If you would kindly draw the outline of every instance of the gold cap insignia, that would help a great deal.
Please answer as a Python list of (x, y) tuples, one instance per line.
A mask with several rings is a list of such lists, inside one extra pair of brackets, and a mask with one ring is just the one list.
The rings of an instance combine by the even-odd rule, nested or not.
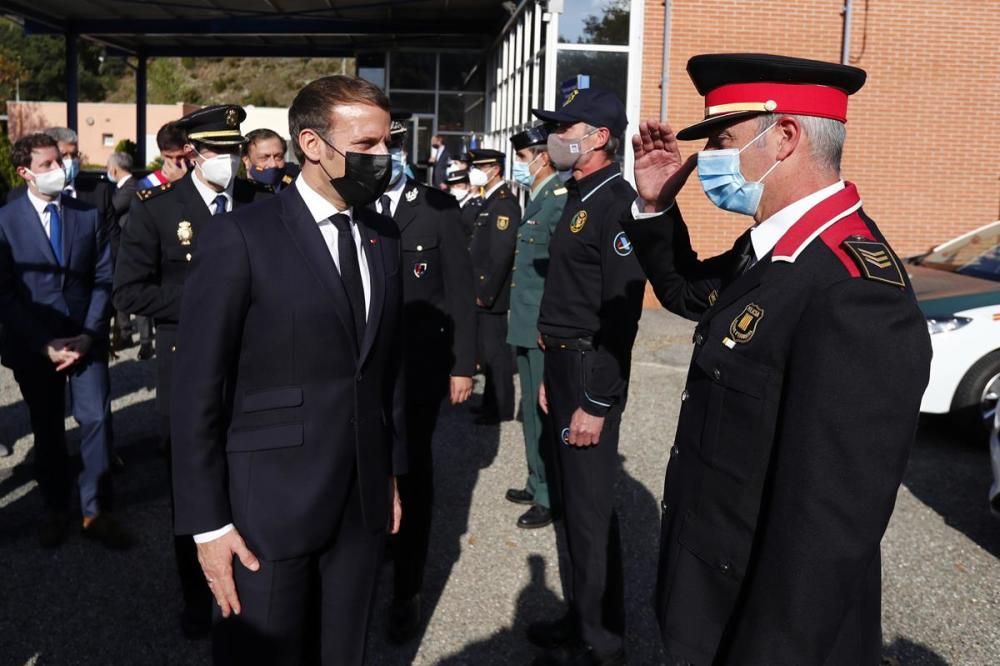
[(229, 127), (238, 127), (239, 122), (237, 109), (233, 108), (228, 108), (225, 113), (225, 121)]
[(751, 340), (755, 333), (757, 326), (764, 316), (764, 308), (752, 303), (746, 306), (743, 312), (732, 321), (730, 328), (730, 334), (735, 342), (743, 343), (747, 343)]
[(509, 216), (501, 215), (497, 217), (496, 227), (500, 231), (505, 231), (509, 226)]
[(586, 223), (588, 218), (588, 214), (586, 210), (581, 210), (573, 217), (570, 226), (571, 233), (577, 233), (582, 230)]
[(178, 226), (177, 231), (177, 236), (182, 246), (190, 246), (193, 239), (193, 229), (191, 223), (187, 221), (181, 221)]

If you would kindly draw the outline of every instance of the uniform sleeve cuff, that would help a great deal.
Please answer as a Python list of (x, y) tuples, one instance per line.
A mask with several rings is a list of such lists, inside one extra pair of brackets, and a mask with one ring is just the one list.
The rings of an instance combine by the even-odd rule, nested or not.
[(216, 530), (208, 532), (192, 535), (196, 544), (201, 544), (213, 541), (228, 533), (234, 529), (234, 525), (230, 523)]
[(579, 406), (583, 411), (592, 416), (603, 417), (610, 411), (611, 405), (603, 402), (598, 402), (588, 398)]
[(637, 197), (633, 203), (631, 209), (631, 213), (634, 220), (644, 220), (659, 216), (671, 210), (676, 204), (676, 202), (672, 202), (670, 206), (659, 212), (651, 213), (641, 212), (646, 203), (641, 197)]

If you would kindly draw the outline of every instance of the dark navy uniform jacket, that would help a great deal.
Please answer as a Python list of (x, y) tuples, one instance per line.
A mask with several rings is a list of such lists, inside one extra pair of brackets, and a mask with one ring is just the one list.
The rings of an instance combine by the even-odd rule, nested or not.
[(480, 309), (493, 314), (505, 314), (509, 308), (509, 294), (517, 232), (521, 218), (521, 207), (506, 184), (501, 184), (484, 202), (476, 219), (470, 250), (475, 274), (475, 296), (484, 304)]
[(590, 414), (603, 417), (615, 404), (624, 404), (626, 398), (632, 349), (641, 313), (645, 279), (630, 242), (620, 223), (636, 196), (635, 190), (624, 180), (618, 164), (611, 164), (580, 180), (572, 179), (565, 184), (568, 192), (561, 218), (550, 241), (548, 271), (539, 314), (538, 331), (544, 335), (566, 338), (591, 338), (596, 352), (585, 354), (586, 384), (580, 407)]
[(891, 514), (915, 431), (931, 353), (927, 330), (902, 266), (873, 222), (863, 214), (856, 189), (851, 184), (817, 204), (785, 233), (771, 252), (746, 271), (739, 247), (703, 262), (692, 252), (687, 230), (676, 207), (652, 219), (622, 221), (659, 299), (667, 309), (697, 322), (693, 352), (665, 482), (656, 608), (664, 642), (670, 652), (694, 664), (809, 665), (876, 664), (880, 657), (880, 541)]

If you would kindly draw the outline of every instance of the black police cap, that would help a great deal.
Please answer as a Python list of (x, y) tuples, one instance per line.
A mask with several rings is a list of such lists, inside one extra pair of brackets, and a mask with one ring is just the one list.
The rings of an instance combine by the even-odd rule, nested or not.
[(597, 88), (587, 88), (585, 89), (574, 89), (568, 96), (561, 108), (555, 112), (541, 109), (532, 109), (532, 113), (541, 120), (553, 123), (569, 123), (584, 122), (591, 126), (607, 128), (614, 137), (622, 137), (628, 125), (625, 106), (617, 95), (609, 91)]
[(390, 113), (391, 120), (390, 125), (390, 135), (394, 136), (408, 133), (405, 121), (409, 120), (412, 116), (412, 113), (408, 111), (395, 110)]
[(446, 174), (445, 182), (448, 184), (465, 183), (469, 183), (469, 175), (468, 171), (464, 169), (452, 171)]
[(177, 126), (185, 131), (188, 140), (197, 141), (206, 145), (225, 146), (234, 146), (241, 145), (247, 141), (240, 131), (240, 125), (246, 118), (246, 111), (239, 105), (212, 105), (189, 113), (176, 122)]
[(511, 137), (510, 141), (515, 151), (518, 151), (531, 146), (546, 145), (549, 132), (548, 126), (544, 124), (529, 128)]
[(495, 163), (499, 164), (503, 164), (506, 156), (503, 152), (491, 149), (476, 149), (468, 151), (473, 165), (486, 165)]
[(705, 97), (705, 114), (703, 120), (678, 132), (677, 137), (682, 140), (704, 138), (717, 128), (763, 113), (775, 113), (824, 117), (846, 122), (847, 97), (856, 92), (864, 85), (866, 78), (865, 70), (841, 64), (769, 54), (702, 54), (688, 60), (687, 70), (698, 92)]

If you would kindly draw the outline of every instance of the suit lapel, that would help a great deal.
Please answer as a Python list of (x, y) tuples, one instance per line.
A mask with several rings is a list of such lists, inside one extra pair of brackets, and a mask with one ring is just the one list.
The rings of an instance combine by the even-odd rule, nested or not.
[(37, 250), (43, 254), (51, 264), (56, 265), (57, 261), (47, 236), (42, 225), (39, 217), (26, 193), (15, 200), (22, 210), (21, 211), (20, 217), (29, 223), (25, 225), (27, 237)]
[[(411, 223), (416, 219), (417, 213), (416, 205), (420, 196), (419, 189), (409, 181), (407, 187), (405, 188), (396, 208), (396, 213), (393, 218), (401, 232)], [(418, 194), (411, 201), (407, 200), (407, 194), (411, 192), (415, 192)]]
[(703, 318), (703, 322), (708, 322), (718, 313), (750, 291), (758, 287), (764, 279), (771, 261), (771, 254), (769, 253), (748, 270), (722, 289), (716, 302), (706, 312)]
[(355, 219), (361, 234), (362, 244), (369, 269), (370, 281), (370, 300), (368, 318), (364, 338), (361, 344), (359, 362), (363, 364), (370, 352), (376, 338), (381, 318), (384, 300), (385, 283), (383, 251), (378, 234), (367, 224), (366, 218), (368, 213), (366, 209), (355, 209), (356, 215)]
[(77, 211), (69, 206), (65, 205), (65, 202), (68, 197), (64, 194), (61, 201), (62, 221), (62, 236), (61, 240), (62, 250), (63, 266), (68, 267), (70, 263), (72, 249), (74, 238), (78, 228), (77, 221)]
[(349, 302), (338, 271), (322, 233), (295, 187), (289, 187), (278, 195), (281, 199), (281, 218), (283, 223), (316, 279), (326, 288), (333, 301), (334, 309), (349, 338), (354, 338), (354, 324)]

